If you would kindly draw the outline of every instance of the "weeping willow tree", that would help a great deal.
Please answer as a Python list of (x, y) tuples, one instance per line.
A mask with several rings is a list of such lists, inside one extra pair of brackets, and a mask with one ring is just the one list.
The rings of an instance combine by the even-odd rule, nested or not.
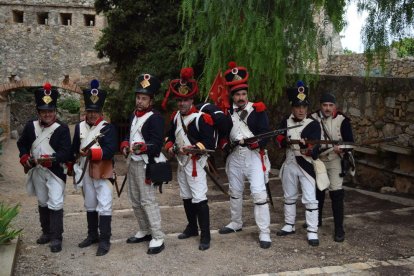
[[(214, 1), (182, 0), (181, 11), (182, 27), (187, 28), (181, 56), (185, 65), (195, 64), (199, 59), (203, 60), (203, 74), (200, 80), (202, 87), (208, 88), (220, 68), (226, 71), (228, 62), (232, 60), (238, 64), (247, 67), (249, 71), (249, 92), (258, 97), (262, 97), (267, 102), (276, 102), (286, 84), (293, 84), (293, 79), (287, 79), (287, 72), (308, 80), (312, 76), (308, 73), (318, 71), (318, 51), (329, 42), (330, 38), (324, 29), (328, 21), (332, 22), (334, 29), (339, 32), (344, 26), (344, 9), (346, 5), (346, 1), (318, 1), (300, 0), (294, 1), (278, 0), (252, 0)], [(314, 18), (322, 16), (324, 24), (320, 25)]]
[(362, 31), (362, 37), (365, 50), (369, 60), (371, 62), (374, 56), (379, 56), (383, 65), (385, 57), (387, 57), (390, 49), (389, 45), (393, 41), (402, 41), (409, 36), (414, 37), (414, 1), (404, 0), (357, 0), (358, 12), (367, 12), (367, 18)]
[(369, 59), (378, 54), (384, 58), (388, 54), (390, 41), (401, 39), (414, 25), (413, 20), (414, 1), (410, 0), (261, 0), (167, 0), (95, 0), (95, 7), (98, 13), (103, 12), (109, 22), (96, 46), (100, 54), (107, 57), (116, 64), (121, 80), (121, 88), (116, 97), (118, 98), (116, 114), (126, 113), (123, 102), (126, 98), (124, 94), (129, 92), (137, 74), (144, 71), (156, 72), (166, 86), (168, 79), (177, 77), (181, 67), (188, 66), (195, 67), (196, 76), (199, 78), (201, 91), (206, 94), (219, 69), (226, 70), (228, 61), (234, 61), (249, 69), (250, 77), (249, 83), (251, 94), (270, 103), (275, 103), (282, 92), (285, 85), (293, 85), (296, 80), (300, 78), (308, 82), (315, 79), (317, 75), (321, 48), (330, 44), (332, 32), (325, 31), (331, 26), (338, 34), (346, 24), (344, 20), (347, 3), (357, 3), (360, 11), (367, 11), (368, 15), (363, 34), (363, 40)]
[(370, 61), (377, 55), (383, 60), (387, 56), (391, 37), (404, 37), (406, 31), (413, 27), (413, 11), (414, 1), (400, 0), (320, 0), (313, 1), (303, 0), (288, 1), (284, 0), (251, 0), (215, 1), (182, 0), (180, 18), (186, 34), (185, 41), (181, 53), (184, 65), (194, 64), (198, 60), (202, 60), (204, 70), (201, 79), (201, 87), (208, 88), (219, 68), (225, 69), (228, 61), (233, 60), (249, 69), (251, 76), (249, 80), (250, 92), (268, 102), (274, 103), (281, 94), (285, 85), (293, 85), (296, 78), (301, 78), (309, 82), (314, 79), (318, 70), (319, 58), (318, 51), (329, 44), (332, 33), (326, 32), (324, 28), (330, 24), (338, 34), (346, 24), (344, 17), (347, 4), (352, 2), (357, 3), (360, 12), (367, 11), (368, 17), (362, 34), (366, 52)]

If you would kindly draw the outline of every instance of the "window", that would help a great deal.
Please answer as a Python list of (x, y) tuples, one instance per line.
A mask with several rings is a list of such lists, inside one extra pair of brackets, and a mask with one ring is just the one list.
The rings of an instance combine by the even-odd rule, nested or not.
[(62, 25), (68, 25), (66, 26), (72, 25), (72, 14), (68, 13), (61, 13), (60, 16), (60, 21)]
[(91, 14), (84, 14), (84, 25), (87, 26), (95, 26), (95, 15)]
[(24, 16), (24, 12), (23, 11), (13, 10), (13, 22), (16, 23), (23, 23)]
[(48, 25), (48, 13), (46, 12), (38, 12), (37, 15), (37, 23), (40, 25)]

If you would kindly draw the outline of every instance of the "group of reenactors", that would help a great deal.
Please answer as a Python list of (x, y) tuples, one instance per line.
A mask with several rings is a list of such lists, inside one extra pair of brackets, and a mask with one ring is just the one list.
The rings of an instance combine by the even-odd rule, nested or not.
[[(279, 148), (286, 148), (286, 159), (280, 171), (284, 194), (284, 225), (276, 234), (281, 237), (295, 233), (296, 202), (301, 188), (306, 220), (307, 239), (310, 246), (319, 246), (318, 227), (322, 225), (322, 212), (326, 189), (330, 193), (335, 226), (334, 239), (337, 243), (344, 241), (345, 235), (343, 224), (344, 208), (343, 171), (341, 163), (347, 151), (340, 146), (327, 143), (322, 145), (308, 141), (344, 141), (353, 142), (350, 120), (336, 109), (336, 100), (334, 94), (324, 93), (320, 99), (321, 109), (310, 114), (308, 109), (310, 105), (308, 88), (301, 82), (286, 90), (292, 113), (280, 122), (278, 136), (261, 138), (261, 134), (271, 131), (265, 104), (261, 102), (249, 102), (248, 70), (232, 61), (222, 77), (231, 101), (228, 110), (223, 111), (217, 105), (206, 103), (195, 105), (194, 100), (199, 90), (192, 68), (182, 68), (180, 78), (170, 81), (164, 104), (171, 94), (176, 100), (177, 110), (171, 114), (168, 131), (164, 133), (164, 118), (154, 107), (154, 96), (159, 92), (161, 84), (158, 78), (150, 74), (142, 74), (137, 78), (135, 88), (135, 109), (131, 115), (129, 131), (119, 146), (115, 127), (104, 119), (102, 111), (107, 93), (100, 88), (98, 80), (92, 80), (90, 88), (83, 91), (86, 112), (85, 119), (76, 125), (72, 142), (68, 126), (57, 119), (56, 107), (58, 91), (48, 83), (35, 92), (38, 118), (27, 123), (17, 144), (20, 152), (20, 161), (27, 173), (26, 187), (29, 193), (37, 196), (42, 235), (36, 240), (38, 244), (49, 244), (51, 252), (62, 251), (63, 210), (66, 175), (74, 176), (75, 187), (82, 189), (87, 220), (87, 237), (77, 245), (82, 248), (98, 243), (96, 255), (101, 256), (109, 253), (111, 232), (114, 154), (119, 150), (127, 157), (128, 169), (126, 177), (128, 197), (140, 229), (125, 241), (130, 244), (149, 241), (148, 254), (156, 254), (163, 251), (165, 234), (162, 230), (160, 210), (156, 198), (156, 187), (160, 185), (159, 174), (168, 173), (168, 158), (176, 157), (177, 162), (177, 180), (188, 224), (178, 238), (185, 239), (200, 235), (199, 250), (207, 250), (210, 246), (210, 219), (207, 192), (207, 168), (211, 163), (208, 156), (218, 148), (227, 154), (225, 170), (229, 180), (230, 209), (231, 215), (230, 222), (219, 230), (219, 235), (240, 232), (243, 226), (242, 211), (245, 179), (249, 182), (251, 195), (254, 205), (254, 218), (259, 230), (259, 246), (264, 249), (271, 247), (269, 199), (266, 185), (269, 180), (270, 164), (266, 149), (267, 142), (272, 139)], [(317, 181), (322, 171), (329, 180), (321, 186)]]

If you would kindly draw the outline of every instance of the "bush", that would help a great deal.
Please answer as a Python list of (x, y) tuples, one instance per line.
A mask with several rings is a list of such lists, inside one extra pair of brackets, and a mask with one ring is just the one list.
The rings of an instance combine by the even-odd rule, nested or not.
[(9, 243), (10, 241), (14, 239), (21, 233), (22, 229), (18, 230), (12, 230), (11, 227), (12, 227), (10, 223), (16, 217), (19, 212), (19, 205), (13, 206), (15, 207), (10, 207), (1, 202), (0, 203), (0, 245)]
[(59, 107), (57, 108), (63, 109), (69, 111), (69, 113), (74, 114), (75, 114), (79, 113), (80, 109), (80, 103), (78, 99), (74, 98), (66, 98), (59, 100), (57, 106)]

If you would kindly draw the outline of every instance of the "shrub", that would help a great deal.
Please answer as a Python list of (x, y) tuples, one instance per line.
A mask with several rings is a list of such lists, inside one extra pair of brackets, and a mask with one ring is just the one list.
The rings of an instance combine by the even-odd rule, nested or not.
[(58, 108), (67, 110), (68, 112), (72, 114), (76, 114), (79, 113), (80, 107), (80, 103), (78, 99), (74, 98), (65, 98), (58, 101)]
[(12, 207), (7, 206), (5, 203), (0, 202), (0, 245), (9, 243), (10, 241), (14, 239), (21, 233), (22, 229), (18, 230), (15, 230), (11, 229), (12, 225), (10, 224), (12, 220), (16, 217), (19, 212), (19, 205)]

